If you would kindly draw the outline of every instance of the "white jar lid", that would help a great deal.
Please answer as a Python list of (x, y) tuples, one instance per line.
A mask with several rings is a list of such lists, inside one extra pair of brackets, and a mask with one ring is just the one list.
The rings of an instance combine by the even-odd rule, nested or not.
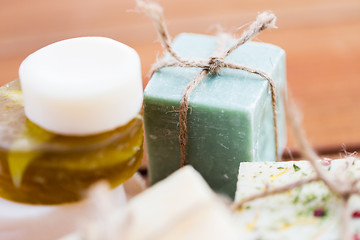
[(127, 123), (138, 114), (142, 107), (143, 95), (140, 59), (135, 50), (121, 43), (111, 39), (102, 37), (81, 37), (61, 41), (51, 44), (29, 55), (22, 63), (19, 70), (20, 81), (24, 99), (25, 114), (32, 121), (45, 129), (58, 134), (76, 136), (90, 135), (112, 130)]

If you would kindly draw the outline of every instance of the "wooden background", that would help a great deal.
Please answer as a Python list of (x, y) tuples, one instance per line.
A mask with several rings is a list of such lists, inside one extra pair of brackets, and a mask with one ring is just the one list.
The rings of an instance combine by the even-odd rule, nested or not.
[[(181, 32), (192, 32), (210, 34), (214, 33), (215, 25), (220, 23), (226, 31), (235, 32), (237, 28), (253, 20), (259, 11), (272, 10), (278, 17), (278, 29), (263, 33), (257, 40), (276, 44), (287, 51), (288, 83), (303, 113), (304, 125), (310, 139), (315, 147), (338, 150), (344, 148), (351, 150), (360, 142), (360, 0), (354, 0), (196, 0), (159, 0), (164, 8), (170, 31), (173, 36)], [(116, 39), (136, 49), (142, 60), (142, 67), (145, 86), (148, 80), (146, 74), (157, 56), (161, 51), (154, 29), (149, 19), (142, 14), (135, 12), (135, 0), (0, 0), (0, 86), (18, 77), (17, 70), (22, 60), (32, 52), (50, 43), (71, 37), (100, 35)], [(293, 145), (290, 139), (289, 146)]]

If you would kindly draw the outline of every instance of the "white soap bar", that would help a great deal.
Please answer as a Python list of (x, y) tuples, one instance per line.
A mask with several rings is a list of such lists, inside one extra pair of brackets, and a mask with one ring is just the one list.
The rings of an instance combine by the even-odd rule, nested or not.
[[(191, 240), (196, 239), (217, 240), (222, 239), (231, 240), (240, 239), (232, 214), (225, 204), (214, 194), (207, 184), (197, 172), (191, 166), (186, 166), (162, 181), (133, 198), (129, 203), (126, 210), (123, 214), (119, 214), (111, 224), (117, 232), (114, 239), (129, 240), (149, 240), (153, 239), (162, 240)], [(62, 239), (64, 240), (80, 240), (83, 233), (76, 233)], [(103, 231), (94, 225), (93, 236), (98, 236), (102, 234), (95, 234)], [(114, 232), (108, 229), (107, 232)]]
[(127, 123), (138, 114), (142, 106), (143, 95), (141, 70), (139, 57), (135, 50), (121, 43), (111, 39), (102, 37), (80, 37), (56, 42), (41, 49), (28, 56), (20, 66), (19, 73), (24, 100), (25, 115), (32, 121), (45, 129), (58, 134), (79, 136), (95, 134), (114, 129)]
[[(322, 182), (314, 182), (284, 193), (271, 196), (253, 201), (245, 204), (238, 214), (238, 226), (242, 231), (243, 239), (257, 239), (276, 240), (281, 239), (285, 240), (292, 239), (297, 240), (310, 239), (333, 240), (341, 239), (340, 234), (342, 206), (341, 200), (330, 192)], [(297, 180), (314, 176), (314, 171), (308, 161), (292, 161), (288, 162), (248, 162), (241, 163), (239, 172), (236, 196), (234, 201), (239, 201), (245, 197), (263, 191), (267, 187), (272, 188), (288, 184)], [(342, 160), (335, 160), (328, 166), (322, 166), (330, 172), (335, 173), (345, 166), (346, 161)], [(352, 219), (350, 227), (353, 234), (360, 234), (360, 219)], [(360, 198), (353, 196), (350, 202), (351, 213), (360, 209)], [(352, 177), (360, 177), (360, 162), (356, 161), (351, 167), (351, 173)], [(320, 217), (321, 211), (323, 211), (324, 216)]]
[(218, 199), (198, 172), (194, 170), (190, 165), (179, 170), (166, 179), (134, 198), (129, 204), (129, 213), (132, 217), (133, 221), (128, 227), (128, 234), (125, 239), (131, 239), (135, 240), (146, 239), (174, 239), (205, 239), (209, 240), (228, 239), (238, 239), (237, 231), (232, 221), (232, 217), (231, 213), (222, 202)]

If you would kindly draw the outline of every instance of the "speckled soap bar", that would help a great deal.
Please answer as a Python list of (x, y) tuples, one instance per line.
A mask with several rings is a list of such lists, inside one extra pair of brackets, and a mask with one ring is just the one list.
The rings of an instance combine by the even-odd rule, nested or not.
[[(241, 232), (242, 239), (297, 240), (311, 239), (324, 240), (338, 240), (343, 238), (341, 231), (341, 227), (343, 207), (342, 199), (334, 194), (325, 186), (323, 182), (313, 182), (280, 194), (274, 195), (251, 202), (245, 204), (242, 209), (238, 212), (238, 227)], [(271, 189), (285, 185), (302, 179), (306, 179), (315, 176), (315, 172), (308, 161), (290, 161), (286, 162), (267, 163), (263, 162), (255, 163), (241, 163), (239, 173), (239, 178), (235, 201), (239, 201), (244, 198), (263, 191), (267, 188)], [(323, 166), (324, 170), (334, 174), (345, 174), (340, 171), (348, 166), (350, 179), (355, 179), (360, 177), (360, 161), (352, 161), (355, 159), (339, 159)], [(353, 240), (360, 238), (360, 219), (357, 217), (360, 210), (360, 197), (354, 195), (350, 200), (349, 208), (351, 216), (349, 224), (349, 229)]]
[[(234, 198), (238, 172), (240, 162), (249, 161), (274, 161), (276, 157), (274, 137), (270, 89), (266, 80), (257, 75), (238, 70), (228, 69), (222, 69), (220, 74), (206, 77), (202, 83), (195, 89), (190, 98), (190, 108), (188, 112), (188, 129), (187, 162), (200, 172), (211, 187), (216, 191)], [(152, 184), (166, 177), (180, 167), (179, 126), (179, 113), (175, 110), (179, 108), (182, 94), (187, 84), (192, 81), (200, 69), (171, 67), (162, 69), (153, 75), (145, 90), (144, 103), (144, 114), (147, 148), (149, 160), (150, 180)], [(285, 52), (279, 47), (269, 44), (254, 42), (248, 42), (233, 52), (226, 61), (262, 70), (267, 73), (274, 79), (278, 95), (279, 153), (283, 151), (286, 140), (284, 113), (282, 95), (286, 89)], [(201, 59), (206, 59), (214, 52), (217, 42), (215, 37), (211, 36), (192, 34), (181, 34), (175, 39), (173, 47), (181, 57)]]

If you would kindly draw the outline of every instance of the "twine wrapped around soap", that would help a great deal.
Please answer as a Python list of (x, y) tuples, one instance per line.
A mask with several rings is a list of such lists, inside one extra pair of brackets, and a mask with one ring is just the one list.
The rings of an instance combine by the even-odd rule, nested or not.
[(181, 58), (173, 49), (171, 39), (168, 32), (161, 7), (154, 3), (137, 0), (137, 6), (144, 12), (151, 17), (155, 26), (161, 43), (163, 47), (172, 57), (171, 59), (164, 59), (155, 63), (151, 71), (151, 75), (157, 71), (165, 67), (173, 67), (198, 68), (202, 69), (190, 83), (186, 87), (181, 98), (179, 111), (179, 124), (180, 130), (179, 137), (181, 161), (180, 166), (182, 167), (186, 165), (186, 149), (188, 137), (187, 128), (187, 114), (189, 107), (189, 100), (193, 91), (204, 78), (208, 75), (218, 74), (222, 68), (236, 69), (259, 75), (268, 81), (270, 87), (273, 118), (273, 124), (275, 143), (275, 152), (277, 161), (281, 161), (278, 151), (278, 135), (277, 112), (277, 101), (275, 84), (272, 78), (263, 71), (242, 65), (226, 62), (225, 59), (235, 50), (242, 45), (256, 36), (267, 28), (275, 28), (276, 16), (270, 12), (264, 12), (258, 15), (257, 18), (233, 45), (225, 51), (220, 51), (220, 46), (224, 46), (226, 42), (225, 38), (218, 37), (218, 46), (213, 55), (207, 59), (201, 59), (197, 60)]
[[(273, 195), (284, 193), (293, 189), (315, 181), (322, 181), (332, 192), (340, 197), (343, 201), (343, 209), (341, 222), (342, 226), (341, 225), (342, 240), (352, 240), (349, 227), (350, 216), (349, 211), (349, 202), (352, 195), (360, 195), (360, 189), (357, 185), (360, 181), (360, 179), (349, 179), (345, 177), (346, 173), (353, 164), (346, 164), (346, 168), (342, 170), (339, 174), (331, 174), (320, 167), (321, 159), (313, 149), (307, 138), (303, 128), (300, 122), (299, 112), (291, 94), (289, 93), (285, 106), (285, 110), (288, 121), (294, 137), (295, 143), (299, 149), (302, 156), (309, 161), (315, 172), (315, 176), (310, 178), (306, 178), (278, 187), (270, 189), (266, 188), (264, 191), (247, 197), (238, 202), (233, 203), (231, 207), (234, 211), (240, 209), (244, 204), (260, 198), (262, 198)], [(359, 161), (359, 159), (351, 156), (351, 161)]]
[[(185, 165), (187, 132), (186, 119), (189, 106), (189, 99), (192, 92), (201, 81), (209, 74), (217, 74), (223, 68), (238, 69), (259, 75), (264, 78), (269, 82), (272, 98), (272, 102), (276, 151), (277, 159), (279, 159), (278, 152), (276, 110), (276, 95), (274, 82), (266, 73), (240, 65), (233, 64), (225, 62), (225, 58), (241, 45), (248, 41), (267, 28), (275, 27), (275, 16), (271, 13), (265, 12), (257, 16), (257, 20), (250, 25), (249, 29), (244, 32), (239, 40), (226, 51), (221, 51), (226, 42), (223, 34), (218, 37), (218, 45), (216, 51), (209, 59), (203, 60), (195, 60), (183, 59), (172, 49), (171, 42), (165, 23), (161, 7), (157, 4), (145, 2), (141, 0), (137, 0), (137, 6), (150, 16), (153, 20), (162, 44), (167, 51), (173, 58), (159, 61), (152, 67), (152, 74), (164, 67), (195, 67), (203, 69), (197, 75), (193, 81), (189, 83), (185, 90), (181, 101), (179, 113), (180, 127), (181, 161), (181, 166)], [(285, 110), (290, 127), (292, 131), (295, 142), (303, 157), (309, 161), (315, 172), (315, 176), (310, 178), (306, 178), (275, 188), (267, 188), (262, 192), (250, 196), (232, 204), (231, 209), (236, 211), (242, 207), (245, 203), (261, 198), (286, 192), (293, 189), (315, 181), (321, 181), (335, 194), (339, 196), (343, 199), (342, 231), (342, 239), (346, 240), (351, 239), (350, 235), (349, 222), (350, 217), (349, 210), (349, 201), (351, 196), (355, 194), (360, 195), (360, 190), (357, 185), (360, 181), (360, 179), (351, 180), (338, 175), (331, 174), (320, 167), (320, 161), (321, 159), (312, 148), (301, 125), (298, 111), (290, 93), (285, 105)], [(84, 228), (81, 232), (82, 237), (71, 239), (97, 239), (95, 233)], [(97, 231), (105, 232), (110, 230), (101, 226), (96, 226), (92, 225), (88, 228), (101, 228)], [(112, 220), (112, 226), (119, 225), (119, 220)], [(354, 161), (360, 159), (353, 159)]]
[[(226, 62), (225, 58), (231, 54), (234, 50), (253, 38), (267, 28), (274, 28), (276, 19), (275, 15), (270, 12), (265, 12), (258, 15), (256, 20), (250, 26), (241, 36), (227, 51), (219, 53), (218, 49), (209, 59), (201, 60), (197, 60), (185, 59), (179, 56), (172, 48), (170, 36), (167, 30), (161, 6), (154, 3), (137, 0), (137, 6), (148, 15), (152, 18), (162, 45), (165, 49), (173, 58), (161, 60), (154, 64), (152, 70), (152, 74), (165, 67), (194, 67), (203, 69), (197, 75), (193, 81), (188, 84), (181, 99), (179, 113), (180, 135), (179, 135), (181, 155), (181, 166), (185, 166), (186, 154), (187, 132), (187, 112), (189, 108), (189, 99), (192, 92), (201, 81), (209, 74), (217, 74), (223, 68), (236, 69), (259, 75), (267, 80), (270, 86), (273, 115), (276, 157), (279, 162), (280, 158), (278, 151), (278, 132), (277, 119), (276, 94), (274, 81), (263, 71), (236, 64)], [(300, 123), (296, 106), (290, 94), (285, 102), (285, 110), (289, 124), (292, 130), (295, 142), (303, 157), (309, 161), (313, 168), (316, 174), (314, 178), (303, 179), (278, 188), (268, 189), (260, 193), (246, 198), (239, 202), (233, 203), (231, 209), (236, 210), (242, 207), (246, 203), (257, 199), (276, 194), (283, 193), (297, 187), (316, 181), (321, 181), (334, 193), (342, 198), (344, 207), (342, 223), (342, 233), (343, 239), (350, 239), (349, 226), (349, 199), (354, 194), (360, 195), (360, 189), (356, 186), (360, 181), (360, 179), (350, 180), (336, 175), (332, 175), (321, 168), (320, 163), (321, 158), (316, 153), (311, 146)], [(222, 40), (218, 39), (221, 45)]]

